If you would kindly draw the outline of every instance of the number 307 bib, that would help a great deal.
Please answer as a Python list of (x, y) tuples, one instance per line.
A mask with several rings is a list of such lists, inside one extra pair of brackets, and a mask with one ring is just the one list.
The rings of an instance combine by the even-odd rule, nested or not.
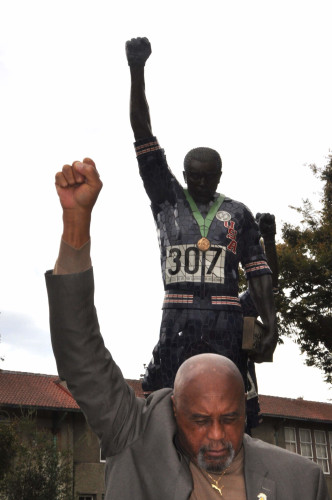
[(197, 247), (192, 245), (187, 245), (167, 246), (166, 251), (165, 280), (167, 284), (182, 282), (195, 282), (216, 283), (223, 284), (225, 279), (225, 274), (224, 269), (225, 263), (226, 247), (219, 245), (213, 245), (205, 252), (200, 251)]

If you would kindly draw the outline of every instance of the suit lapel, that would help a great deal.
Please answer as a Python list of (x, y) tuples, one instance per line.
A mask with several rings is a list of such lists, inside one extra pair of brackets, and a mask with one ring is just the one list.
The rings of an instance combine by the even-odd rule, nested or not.
[(267, 477), (268, 471), (263, 461), (261, 461), (256, 452), (249, 436), (245, 435), (243, 440), (244, 446), (245, 481), (246, 486), (247, 500), (276, 500), (276, 486), (275, 482)]

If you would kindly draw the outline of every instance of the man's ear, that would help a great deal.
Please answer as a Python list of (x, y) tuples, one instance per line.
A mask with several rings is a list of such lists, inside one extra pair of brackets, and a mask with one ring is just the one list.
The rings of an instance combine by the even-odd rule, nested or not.
[(176, 407), (174, 397), (174, 395), (171, 396), (173, 411), (174, 416), (176, 419)]
[(183, 174), (184, 180), (187, 185), (187, 174), (185, 170), (184, 169)]

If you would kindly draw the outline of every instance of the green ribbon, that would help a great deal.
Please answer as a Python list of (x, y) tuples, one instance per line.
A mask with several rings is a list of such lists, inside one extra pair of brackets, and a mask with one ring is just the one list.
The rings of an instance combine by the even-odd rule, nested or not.
[(192, 211), (194, 217), (200, 229), (201, 235), (203, 237), (207, 237), (208, 232), (212, 222), (218, 210), (225, 199), (225, 195), (221, 194), (219, 196), (214, 202), (212, 206), (211, 206), (205, 219), (204, 219), (199, 210), (193, 198), (189, 193), (187, 189), (184, 189), (184, 193)]

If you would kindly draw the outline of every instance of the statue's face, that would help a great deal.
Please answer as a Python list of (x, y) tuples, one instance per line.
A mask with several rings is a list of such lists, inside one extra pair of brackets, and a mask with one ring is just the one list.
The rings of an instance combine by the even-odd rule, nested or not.
[(187, 184), (189, 193), (196, 202), (203, 203), (207, 203), (213, 198), (220, 180), (221, 174), (221, 170), (217, 163), (213, 161), (204, 162), (197, 160), (192, 160), (187, 168), (184, 172), (184, 179)]

